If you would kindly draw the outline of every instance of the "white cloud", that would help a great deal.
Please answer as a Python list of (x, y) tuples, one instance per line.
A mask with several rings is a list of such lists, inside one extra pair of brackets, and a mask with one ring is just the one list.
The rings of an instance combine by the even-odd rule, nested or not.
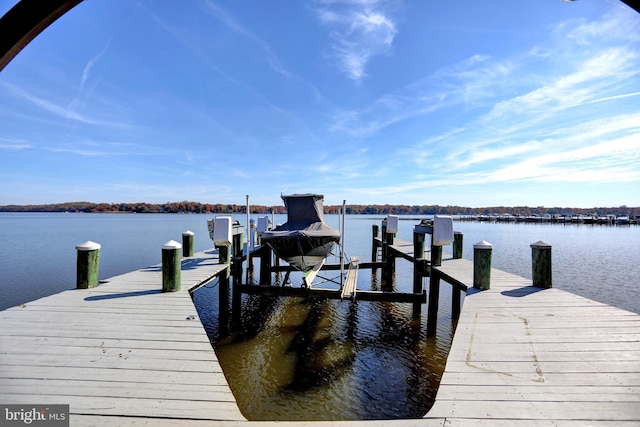
[(366, 66), (376, 56), (388, 54), (392, 49), (393, 40), (398, 32), (395, 22), (386, 10), (390, 6), (377, 1), (346, 1), (323, 1), (319, 2), (322, 6), (317, 9), (318, 19), (330, 29), (330, 36), (333, 41), (330, 56), (335, 58), (338, 62), (338, 67), (354, 81), (359, 81), (366, 76)]

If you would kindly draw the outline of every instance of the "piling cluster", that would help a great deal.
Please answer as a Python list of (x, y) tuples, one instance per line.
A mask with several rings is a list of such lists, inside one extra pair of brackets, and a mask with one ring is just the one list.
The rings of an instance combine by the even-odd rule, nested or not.
[[(194, 237), (195, 233), (187, 229), (182, 235), (182, 244), (173, 240), (168, 241), (162, 245), (162, 292), (175, 292), (181, 290), (181, 261), (182, 257), (192, 257), (194, 252)], [(99, 280), (99, 267), (101, 244), (90, 241), (86, 241), (76, 245), (77, 255), (77, 262), (76, 289), (88, 289), (98, 286)], [(182, 254), (179, 252), (182, 248)]]

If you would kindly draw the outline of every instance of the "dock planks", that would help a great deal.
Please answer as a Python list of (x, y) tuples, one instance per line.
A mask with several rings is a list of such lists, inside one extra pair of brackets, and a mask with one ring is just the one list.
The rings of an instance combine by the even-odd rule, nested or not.
[[(183, 261), (183, 292), (161, 294), (161, 269), (154, 267), (112, 278), (108, 283), (90, 290), (72, 290), (0, 312), (0, 401), (7, 403), (39, 402), (71, 404), (71, 425), (124, 426), (222, 425), (227, 427), (246, 425), (197, 316), (186, 288), (205, 282), (222, 268), (213, 254), (199, 254)], [(491, 289), (484, 291), (473, 290), (473, 262), (466, 260), (444, 259), (439, 269), (442, 287), (447, 280), (468, 289), (434, 407), (422, 419), (366, 421), (367, 426), (535, 426), (634, 426), (640, 424), (640, 316), (556, 289), (533, 289), (530, 280), (495, 269), (491, 271)], [(361, 421), (297, 422), (251, 422), (265, 426), (364, 425)], [(413, 246), (402, 245), (408, 256)]]
[(581, 423), (586, 426), (610, 422), (618, 425), (640, 425), (640, 315), (581, 297), (558, 289), (541, 289), (533, 287), (530, 280), (495, 269), (491, 270), (491, 289), (483, 291), (473, 289), (473, 262), (466, 260), (444, 260), (439, 270), (469, 287), (434, 406), (425, 417), (432, 419), (445, 418), (454, 425), (489, 425), (489, 421), (496, 423), (528, 425)]
[(244, 421), (192, 302), (189, 290), (211, 279), (223, 269), (215, 254), (202, 252), (182, 261), (182, 292), (162, 293), (162, 275), (160, 266), (156, 266), (114, 277), (96, 288), (83, 290), (70, 290), (0, 312), (0, 402), (23, 404), (38, 402), (49, 404), (70, 404), (71, 425), (83, 425), (93, 417), (117, 416), (119, 420), (167, 420), (177, 425), (196, 419), (212, 421)]

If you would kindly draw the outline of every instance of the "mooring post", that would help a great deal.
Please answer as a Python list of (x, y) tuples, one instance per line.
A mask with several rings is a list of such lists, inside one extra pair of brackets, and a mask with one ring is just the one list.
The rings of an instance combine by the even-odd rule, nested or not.
[(552, 271), (551, 252), (552, 246), (544, 241), (539, 241), (530, 245), (532, 252), (532, 266), (533, 286), (535, 287), (547, 289), (552, 287)]
[(241, 316), (241, 291), (240, 286), (242, 282), (242, 275), (243, 269), (242, 265), (243, 243), (244, 238), (243, 237), (242, 227), (234, 227), (233, 242), (232, 246), (233, 250), (232, 269), (233, 280), (232, 293), (232, 324), (235, 329), (240, 324)]
[(473, 282), (473, 287), (478, 289), (485, 290), (490, 289), (490, 282), (492, 258), (492, 244), (483, 240), (474, 245), (474, 259)]
[(226, 268), (218, 275), (219, 301), (219, 330), (220, 336), (228, 336), (229, 316), (230, 280), (231, 270), (231, 258), (230, 253), (231, 246), (224, 246), (215, 246), (218, 250), (218, 264), (226, 264)]
[(454, 231), (453, 253), (453, 258), (456, 259), (461, 259), (463, 255), (463, 233), (458, 231), (456, 231), (455, 233)]
[(162, 246), (162, 292), (173, 292), (181, 290), (181, 259), (179, 253), (180, 249), (182, 249), (182, 245), (174, 240), (170, 240)]
[(431, 264), (434, 266), (441, 266), (442, 262), (442, 246), (440, 245), (432, 245), (431, 248)]
[(188, 230), (184, 232), (183, 231), (182, 235), (183, 257), (192, 257), (194, 253), (194, 232)]
[(436, 270), (433, 270), (429, 280), (430, 283), (429, 288), (428, 302), (427, 325), (427, 335), (430, 336), (435, 334), (437, 330), (437, 321), (439, 305), (440, 276)]
[[(415, 294), (422, 293), (422, 284), (425, 273), (426, 264), (424, 258), (424, 250), (425, 234), (420, 232), (414, 231), (413, 236), (414, 251), (413, 276), (413, 293)], [(421, 314), (421, 303), (413, 303), (413, 317), (419, 317)]]
[(272, 253), (272, 249), (267, 245), (262, 245), (260, 251), (260, 277), (259, 281), (260, 285), (271, 285), (271, 275)]
[(98, 283), (99, 262), (101, 245), (91, 241), (86, 241), (77, 245), (76, 244), (77, 256), (77, 289), (86, 289), (96, 287)]
[(379, 226), (377, 224), (373, 224), (372, 229), (372, 245), (371, 262), (376, 262), (378, 261), (377, 256), (378, 250), (378, 246), (376, 238), (378, 237), (379, 230)]

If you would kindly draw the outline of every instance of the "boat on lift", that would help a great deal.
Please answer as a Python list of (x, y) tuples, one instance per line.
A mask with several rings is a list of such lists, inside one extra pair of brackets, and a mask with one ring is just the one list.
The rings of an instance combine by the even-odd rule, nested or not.
[(271, 248), (277, 256), (301, 271), (307, 271), (311, 269), (317, 264), (324, 261), (334, 247), (340, 241), (341, 233), (324, 222), (323, 205), (324, 196), (319, 194), (294, 194), (292, 195), (281, 195), (287, 212), (287, 222), (278, 226), (274, 229), (263, 233), (260, 241)]

